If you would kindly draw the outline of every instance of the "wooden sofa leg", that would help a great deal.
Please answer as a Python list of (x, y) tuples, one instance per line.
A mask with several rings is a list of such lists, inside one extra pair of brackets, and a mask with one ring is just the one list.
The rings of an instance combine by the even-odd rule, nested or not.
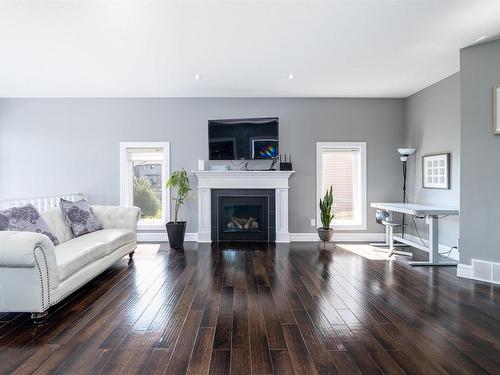
[(47, 318), (48, 312), (49, 311), (43, 311), (45, 312), (37, 313), (32, 313), (31, 315), (31, 319), (34, 325), (35, 324), (40, 324), (44, 323), (46, 316)]
[(133, 260), (133, 256), (135, 253), (135, 251), (131, 251), (133, 252), (129, 253), (129, 262), (132, 262)]

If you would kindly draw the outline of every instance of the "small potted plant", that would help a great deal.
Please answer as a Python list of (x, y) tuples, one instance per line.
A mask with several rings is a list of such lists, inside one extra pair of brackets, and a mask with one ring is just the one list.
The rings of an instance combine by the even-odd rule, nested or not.
[(183, 168), (182, 170), (173, 172), (166, 184), (167, 188), (173, 188), (177, 189), (177, 195), (171, 199), (175, 202), (174, 219), (166, 224), (166, 228), (168, 236), (170, 247), (174, 249), (182, 249), (183, 245), (187, 222), (185, 221), (178, 221), (178, 215), (180, 207), (190, 198), (189, 193), (191, 189), (187, 173)]
[(317, 229), (319, 237), (320, 237), (321, 241), (325, 242), (329, 242), (332, 238), (333, 234), (333, 230), (330, 226), (331, 222), (334, 218), (333, 207), (333, 199), (332, 186), (325, 194), (324, 198), (320, 200), (319, 206), (321, 213), (321, 219), (322, 227)]

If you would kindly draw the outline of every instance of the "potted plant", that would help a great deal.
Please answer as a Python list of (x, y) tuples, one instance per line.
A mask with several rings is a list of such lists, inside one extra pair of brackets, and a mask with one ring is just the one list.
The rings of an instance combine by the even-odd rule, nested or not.
[(184, 239), (186, 228), (186, 221), (178, 221), (178, 215), (180, 207), (190, 198), (189, 193), (191, 189), (187, 173), (183, 168), (182, 170), (173, 172), (166, 184), (167, 188), (173, 188), (177, 189), (177, 195), (171, 199), (175, 202), (174, 219), (166, 224), (166, 228), (168, 236), (170, 247), (174, 249), (179, 249), (183, 248)]
[(331, 240), (333, 235), (333, 229), (329, 227), (331, 222), (334, 217), (333, 208), (333, 199), (332, 186), (330, 189), (326, 191), (324, 198), (320, 200), (319, 206), (321, 213), (321, 219), (322, 227), (317, 229), (319, 236), (322, 242), (327, 242)]

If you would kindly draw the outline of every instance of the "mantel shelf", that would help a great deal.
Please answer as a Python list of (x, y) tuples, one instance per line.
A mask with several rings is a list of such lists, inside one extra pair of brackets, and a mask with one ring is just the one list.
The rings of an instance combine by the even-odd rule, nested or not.
[(192, 173), (198, 177), (198, 188), (236, 189), (240, 188), (253, 189), (257, 188), (266, 189), (274, 189), (283, 188), (287, 189), (289, 186), (288, 182), (290, 177), (295, 171), (193, 171)]
[(216, 176), (225, 177), (246, 177), (253, 178), (261, 176), (266, 177), (272, 176), (275, 177), (277, 176), (289, 178), (295, 171), (281, 171), (259, 170), (248, 170), (250, 171), (234, 170), (225, 171), (211, 170), (202, 171), (196, 170), (198, 171), (192, 171), (193, 174), (199, 177), (218, 177)]

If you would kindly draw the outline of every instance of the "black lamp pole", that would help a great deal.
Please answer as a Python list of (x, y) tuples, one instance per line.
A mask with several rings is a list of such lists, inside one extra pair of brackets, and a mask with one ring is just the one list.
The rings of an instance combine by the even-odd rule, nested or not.
[[(403, 203), (407, 203), (406, 187), (407, 167), (407, 160), (403, 160), (402, 163), (403, 183)], [(402, 223), (402, 230), (401, 228), (402, 237), (404, 237), (405, 229), (405, 215), (403, 212)]]

